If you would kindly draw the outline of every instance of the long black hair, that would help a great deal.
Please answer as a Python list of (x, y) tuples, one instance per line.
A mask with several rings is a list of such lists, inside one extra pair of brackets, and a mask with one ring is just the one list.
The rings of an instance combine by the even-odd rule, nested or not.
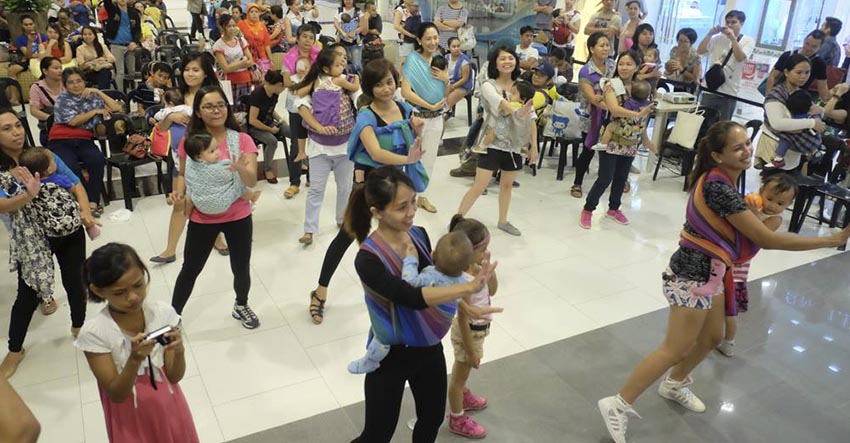
[(614, 77), (620, 77), (619, 70), (619, 61), (624, 57), (630, 57), (635, 62), (636, 68), (631, 79), (635, 79), (638, 72), (637, 68), (641, 65), (643, 61), (643, 57), (639, 52), (634, 49), (630, 49), (619, 54), (617, 59), (617, 63), (615, 68)]
[(312, 85), (326, 69), (330, 70), (340, 55), (331, 47), (328, 47), (321, 50), (316, 59), (312, 64), (309, 70), (305, 76), (300, 82), (295, 84), (290, 87), (290, 91), (296, 91), (306, 86), (311, 86), (310, 92), (312, 93), (313, 90)]
[(103, 57), (104, 53), (104, 49), (98, 38), (97, 32), (93, 27), (89, 26), (83, 26), (81, 29), (81, 34), (87, 30), (91, 31), (94, 37), (93, 46), (96, 52), (98, 58)]
[(399, 188), (403, 186), (414, 189), (411, 179), (401, 170), (393, 166), (382, 166), (371, 171), (364, 185), (355, 187), (349, 200), (344, 219), (344, 229), (361, 243), (365, 240), (371, 228), (371, 222), (372, 216), (371, 207), (379, 211), (383, 210), (394, 200)]
[[(201, 87), (219, 85), (217, 75), (215, 72), (213, 59), (211, 61), (211, 55), (207, 52), (203, 52), (201, 53), (190, 53), (184, 57), (180, 70), (181, 76), (182, 76), (185, 71), (188, 64), (196, 61), (200, 64), (201, 68), (205, 75), (204, 81), (202, 82)], [(181, 77), (177, 82), (182, 95), (189, 93), (189, 87)]]
[(653, 40), (647, 48), (653, 48), (658, 46), (655, 42), (655, 33), (654, 28), (649, 23), (643, 23), (638, 25), (633, 36), (633, 41), (631, 49), (636, 50), (640, 50), (639, 41), (639, 36), (645, 31), (650, 31), (653, 35)]
[(424, 36), (425, 32), (429, 29), (434, 29), (439, 35), (440, 31), (436, 24), (432, 22), (422, 22), (419, 27), (416, 33), (417, 38), (414, 43), (414, 48), (417, 52), (421, 52), (425, 48), (419, 42)]
[(59, 62), (61, 66), (61, 60), (52, 56), (48, 56), (43, 58), (40, 62), (39, 66), (42, 73), (39, 79), (41, 80), (46, 78), (46, 72), (54, 61)]

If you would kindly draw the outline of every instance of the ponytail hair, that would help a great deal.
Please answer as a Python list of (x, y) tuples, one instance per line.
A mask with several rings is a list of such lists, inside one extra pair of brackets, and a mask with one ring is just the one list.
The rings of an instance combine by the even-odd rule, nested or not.
[(490, 235), (489, 231), (485, 225), (476, 219), (466, 218), (459, 214), (455, 214), (452, 218), (449, 225), (449, 232), (461, 231), (466, 235), (472, 244), (474, 249), (476, 249), (489, 239)]
[(745, 128), (737, 122), (729, 121), (720, 121), (711, 125), (706, 133), (699, 142), (698, 147), (697, 155), (694, 167), (688, 178), (688, 184), (689, 190), (693, 190), (695, 185), (701, 176), (717, 166), (718, 166), (711, 154), (714, 153), (721, 153), (727, 144), (728, 137), (732, 130), (736, 128)]
[(414, 186), (410, 178), (399, 169), (393, 166), (382, 166), (370, 172), (364, 184), (359, 186), (355, 185), (355, 189), (352, 191), (345, 214), (343, 227), (347, 233), (361, 243), (366, 239), (371, 228), (372, 208), (382, 211), (394, 200), (400, 186), (405, 186), (413, 190)]

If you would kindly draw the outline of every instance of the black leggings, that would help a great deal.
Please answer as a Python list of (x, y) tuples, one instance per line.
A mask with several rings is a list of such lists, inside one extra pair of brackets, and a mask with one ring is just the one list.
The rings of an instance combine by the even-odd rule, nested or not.
[[(575, 165), (576, 173), (574, 181), (574, 185), (581, 186), (583, 182), (583, 178), (587, 173), (595, 152), (590, 146), (584, 146), (579, 155)], [(587, 139), (587, 133), (582, 133), (582, 140)], [(562, 147), (564, 150), (566, 147)]]
[(203, 37), (203, 24), (201, 14), (197, 13), (191, 13), (192, 22), (191, 25), (190, 36), (193, 40), (196, 35), (196, 31), (201, 33)]
[(365, 398), (365, 423), (362, 434), (351, 443), (389, 443), (397, 426), (406, 380), (410, 385), (415, 404), (417, 419), (412, 438), (413, 443), (434, 443), (445, 414), (447, 387), (446, 365), (442, 343), (428, 347), (392, 346), (388, 355), (382, 360), (379, 369), (366, 375), (364, 384)]
[[(65, 237), (48, 238), (49, 247), (58, 260), (63, 286), (66, 290), (71, 313), (72, 327), (77, 328), (81, 327), (84, 323), (86, 311), (86, 299), (82, 280), (83, 270), (83, 264), (86, 257), (86, 242), (84, 231), (81, 227), (75, 232)], [(21, 277), (20, 264), (18, 264), (18, 279), (17, 296), (12, 308), (9, 328), (8, 351), (13, 352), (21, 352), (33, 314), (41, 301), (40, 295), (26, 284)]]
[(190, 221), (188, 225), (184, 250), (184, 262), (175, 284), (172, 300), (172, 305), (179, 315), (182, 312), (192, 292), (196, 280), (203, 269), (215, 242), (216, 237), (220, 232), (224, 234), (230, 252), (229, 257), (234, 279), (233, 287), (236, 294), (236, 305), (247, 305), (251, 281), (249, 272), (252, 243), (252, 216), (240, 220), (217, 224), (203, 224)]
[(323, 287), (328, 287), (331, 279), (342, 259), (345, 253), (354, 240), (345, 230), (341, 228), (336, 236), (329, 245), (325, 255), (320, 273), (318, 284)]

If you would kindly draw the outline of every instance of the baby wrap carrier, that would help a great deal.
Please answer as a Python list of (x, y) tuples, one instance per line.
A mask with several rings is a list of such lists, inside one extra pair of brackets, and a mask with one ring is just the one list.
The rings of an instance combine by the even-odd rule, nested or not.
[(208, 163), (194, 160), (187, 155), (186, 172), (185, 176), (188, 195), (197, 209), (204, 214), (213, 215), (222, 213), (228, 210), (233, 203), (247, 190), (237, 171), (231, 171), (229, 168), (240, 155), (239, 132), (227, 128), (227, 145), (230, 159), (220, 161), (216, 163)]
[[(48, 237), (64, 237), (77, 231), (82, 225), (79, 205), (68, 190), (55, 183), (43, 183), (36, 198), (11, 214), (12, 230), (10, 237), (10, 271), (18, 271), (23, 281), (43, 298), (49, 298), (53, 293), (54, 281), (53, 254), (47, 241)], [(2, 172), (0, 176), (0, 185), (10, 197), (27, 193), (26, 189), (18, 183), (10, 172)]]

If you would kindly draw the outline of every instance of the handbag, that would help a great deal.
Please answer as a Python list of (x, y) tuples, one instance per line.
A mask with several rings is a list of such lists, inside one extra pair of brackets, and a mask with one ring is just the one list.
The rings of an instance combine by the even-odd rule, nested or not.
[(143, 134), (137, 134), (139, 133), (130, 135), (122, 151), (131, 157), (138, 159), (146, 158), (151, 148), (151, 140)]
[(167, 157), (169, 154), (171, 146), (171, 132), (168, 130), (160, 130), (158, 125), (154, 125), (150, 137), (150, 151), (151, 155), (162, 158)]
[(475, 48), (477, 44), (477, 40), (475, 34), (474, 27), (470, 24), (466, 24), (460, 27), (457, 31), (458, 37), (460, 44), (460, 49), (463, 51), (467, 51), (471, 50)]
[[(730, 49), (722, 64), (715, 64), (709, 68), (704, 77), (707, 89), (710, 91), (715, 91), (725, 83), (726, 79), (724, 71), (724, 68), (730, 59), (733, 53), (733, 49)], [(743, 35), (739, 35), (737, 40), (739, 43)]]
[(692, 113), (686, 112), (679, 112), (676, 117), (676, 121), (672, 131), (667, 141), (674, 144), (681, 146), (687, 149), (694, 149), (695, 144), (701, 127), (704, 121), (704, 111), (700, 110)]

